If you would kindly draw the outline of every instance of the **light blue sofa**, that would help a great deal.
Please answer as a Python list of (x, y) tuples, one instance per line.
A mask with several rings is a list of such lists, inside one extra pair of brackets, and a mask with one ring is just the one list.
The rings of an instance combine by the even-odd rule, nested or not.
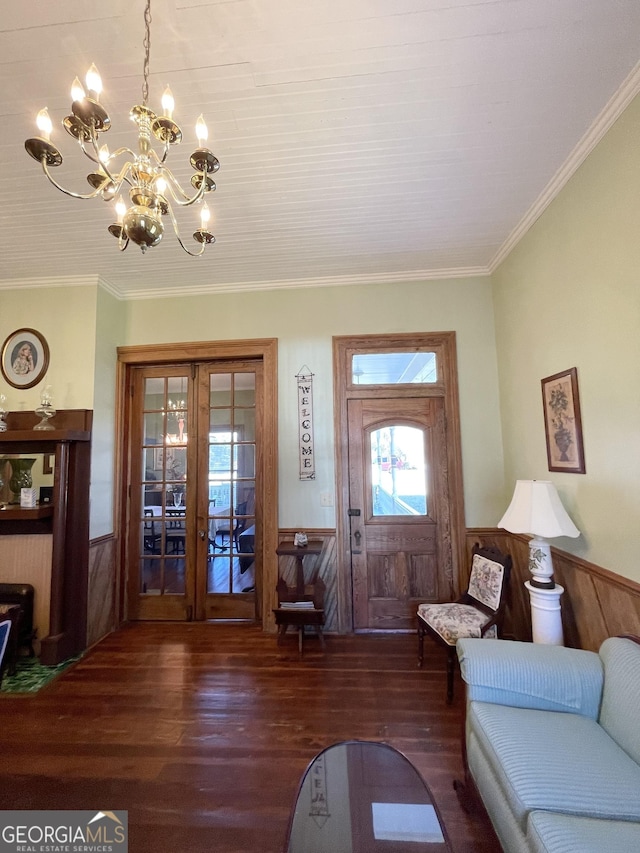
[(470, 776), (486, 808), (505, 853), (638, 853), (640, 849), (640, 642), (620, 637), (606, 639), (598, 653), (547, 645), (484, 639), (458, 640), (457, 651), (463, 678), (467, 685), (466, 744), (467, 782)]

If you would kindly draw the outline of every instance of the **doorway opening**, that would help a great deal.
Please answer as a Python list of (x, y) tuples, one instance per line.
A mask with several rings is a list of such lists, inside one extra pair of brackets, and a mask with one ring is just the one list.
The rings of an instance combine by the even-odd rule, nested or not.
[(458, 569), (464, 557), (464, 524), (455, 333), (334, 337), (335, 404), (338, 493), (337, 517), (339, 598), (338, 619), (342, 631), (414, 630), (417, 603), (451, 598), (458, 585)]
[(119, 454), (122, 461), (121, 517), (122, 529), (120, 610), (123, 618), (131, 620), (185, 620), (240, 619), (262, 622), (265, 628), (271, 627), (277, 570), (275, 551), (277, 545), (276, 420), (276, 340), (119, 348), (123, 418), (126, 425)]

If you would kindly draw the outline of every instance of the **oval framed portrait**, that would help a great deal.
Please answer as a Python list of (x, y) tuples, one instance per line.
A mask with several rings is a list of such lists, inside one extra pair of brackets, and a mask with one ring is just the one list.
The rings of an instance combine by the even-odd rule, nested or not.
[(3, 377), (14, 388), (29, 388), (35, 385), (45, 377), (49, 364), (49, 347), (44, 337), (34, 329), (23, 328), (17, 330), (8, 336), (3, 345), (0, 365)]

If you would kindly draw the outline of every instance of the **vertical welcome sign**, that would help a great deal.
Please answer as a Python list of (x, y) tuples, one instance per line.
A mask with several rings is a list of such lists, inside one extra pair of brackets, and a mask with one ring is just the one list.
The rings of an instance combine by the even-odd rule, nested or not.
[(313, 374), (307, 366), (303, 365), (296, 377), (297, 382), (298, 402), (299, 452), (300, 480), (315, 480), (314, 440), (313, 435)]

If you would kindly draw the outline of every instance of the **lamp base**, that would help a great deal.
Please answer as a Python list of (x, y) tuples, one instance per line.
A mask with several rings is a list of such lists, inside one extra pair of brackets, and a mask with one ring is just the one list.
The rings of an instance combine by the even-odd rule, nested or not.
[(564, 645), (560, 603), (560, 597), (565, 590), (562, 586), (554, 584), (552, 589), (536, 587), (528, 580), (524, 585), (530, 593), (533, 643), (557, 645)]
[(532, 576), (531, 583), (536, 587), (544, 589), (551, 589), (554, 587), (553, 572), (553, 566), (550, 547), (550, 543), (544, 537), (534, 536), (529, 543), (529, 570)]

